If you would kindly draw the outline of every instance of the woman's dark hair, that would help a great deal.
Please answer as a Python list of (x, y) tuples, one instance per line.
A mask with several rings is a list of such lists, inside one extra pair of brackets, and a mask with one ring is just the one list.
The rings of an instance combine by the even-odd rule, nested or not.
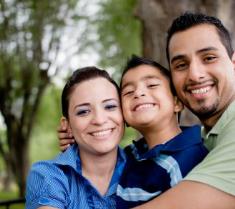
[(230, 35), (228, 31), (219, 19), (215, 17), (206, 15), (205, 14), (197, 13), (186, 12), (180, 16), (175, 19), (172, 23), (172, 24), (168, 30), (166, 48), (166, 53), (168, 61), (169, 62), (170, 62), (169, 57), (169, 43), (173, 35), (178, 32), (186, 30), (194, 26), (202, 24), (207, 24), (215, 26), (222, 44), (223, 44), (230, 58), (232, 57), (233, 51), (231, 39)]
[(102, 70), (92, 66), (90, 66), (88, 67), (80, 68), (73, 72), (72, 76), (69, 78), (64, 87), (62, 92), (61, 99), (62, 109), (62, 113), (64, 117), (68, 118), (68, 112), (69, 102), (69, 98), (76, 85), (88, 80), (90, 80), (96, 78), (104, 78), (114, 85), (119, 95), (119, 88), (117, 84), (116, 83), (105, 70)]

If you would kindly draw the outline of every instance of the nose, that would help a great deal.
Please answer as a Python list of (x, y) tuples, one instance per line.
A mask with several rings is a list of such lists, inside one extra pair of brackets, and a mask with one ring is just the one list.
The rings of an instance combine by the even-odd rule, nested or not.
[(143, 88), (139, 88), (135, 90), (134, 95), (135, 100), (136, 99), (140, 97), (146, 96), (146, 93)]
[(103, 111), (100, 109), (96, 109), (94, 112), (92, 119), (92, 124), (97, 125), (101, 125), (105, 123), (106, 123), (107, 119), (107, 117), (105, 111)]
[(205, 71), (204, 66), (201, 62), (196, 60), (192, 60), (192, 62), (190, 64), (190, 68), (188, 72), (188, 77), (190, 81), (194, 81), (199, 82), (205, 77)]

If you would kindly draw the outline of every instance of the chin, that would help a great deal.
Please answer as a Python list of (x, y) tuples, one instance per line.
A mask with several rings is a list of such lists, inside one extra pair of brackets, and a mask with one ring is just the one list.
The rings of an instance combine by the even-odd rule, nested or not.
[(99, 152), (101, 154), (107, 154), (112, 152), (119, 147), (118, 146), (118, 145), (115, 146), (103, 147), (100, 149), (96, 151)]
[(201, 119), (203, 119), (211, 117), (213, 115), (214, 115), (215, 112), (217, 112), (217, 106), (209, 106), (211, 107), (203, 106), (205, 107), (201, 107), (195, 110), (192, 109), (191, 111), (197, 116)]

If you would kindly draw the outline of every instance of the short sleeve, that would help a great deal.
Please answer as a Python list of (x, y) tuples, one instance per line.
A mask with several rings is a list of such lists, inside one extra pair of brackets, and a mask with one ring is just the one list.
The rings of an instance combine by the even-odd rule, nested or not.
[(26, 209), (35, 209), (41, 206), (49, 206), (61, 209), (64, 209), (69, 203), (69, 194), (68, 190), (69, 186), (68, 182), (68, 178), (62, 170), (57, 166), (46, 161), (42, 161), (34, 164), (31, 169), (28, 176), (27, 180), (26, 189)]
[(232, 120), (229, 124), (228, 123), (218, 135), (211, 135), (211, 141), (217, 144), (216, 145), (201, 163), (191, 171), (185, 179), (200, 182), (207, 184), (232, 195), (235, 195), (235, 137), (235, 120)]

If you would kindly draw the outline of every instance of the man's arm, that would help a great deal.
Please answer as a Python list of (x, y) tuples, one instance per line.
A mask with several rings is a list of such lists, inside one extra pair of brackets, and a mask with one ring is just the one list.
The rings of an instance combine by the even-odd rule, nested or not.
[(179, 183), (179, 184), (165, 192), (151, 201), (147, 203), (134, 208), (136, 209), (235, 209), (235, 196), (228, 194), (208, 185), (202, 183), (191, 181), (186, 181), (186, 180)]

